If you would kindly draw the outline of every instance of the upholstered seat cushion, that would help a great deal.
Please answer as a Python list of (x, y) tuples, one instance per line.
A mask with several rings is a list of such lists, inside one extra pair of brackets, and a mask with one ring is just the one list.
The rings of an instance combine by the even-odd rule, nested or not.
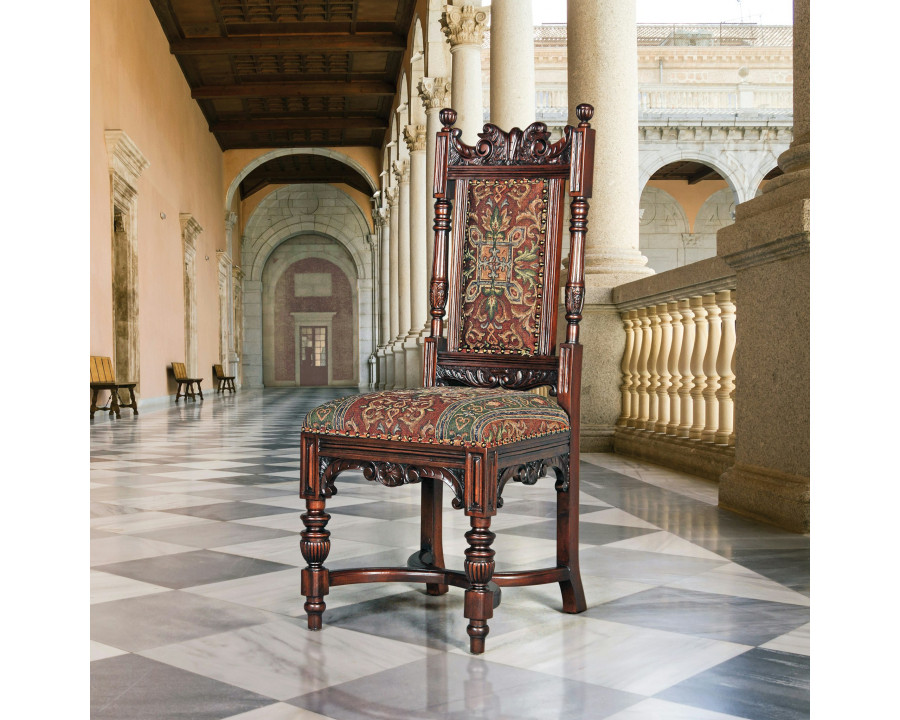
[(437, 387), (433, 388), (385, 391), (339, 398), (319, 406), (307, 414), (303, 426), (303, 431), (333, 435), (483, 447), (500, 445), (550, 434), (567, 432), (570, 428), (568, 417), (554, 400), (530, 393), (506, 390), (459, 387)]

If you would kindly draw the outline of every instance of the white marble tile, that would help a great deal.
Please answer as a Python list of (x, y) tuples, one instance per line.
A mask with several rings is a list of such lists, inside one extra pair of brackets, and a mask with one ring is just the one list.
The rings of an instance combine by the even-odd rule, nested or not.
[[(586, 601), (589, 608), (649, 589), (654, 586), (628, 580), (590, 576), (582, 573), (582, 580)], [(538, 607), (560, 611), (562, 606), (561, 595), (558, 583), (531, 586), (503, 588), (503, 603), (508, 602), (517, 608)]]
[(105, 503), (148, 510), (165, 510), (174, 508), (191, 507), (227, 502), (226, 500), (175, 493), (162, 493), (148, 497), (134, 497), (115, 500), (105, 500)]
[(155, 477), (178, 479), (179, 480), (213, 480), (217, 478), (237, 476), (243, 473), (224, 470), (214, 470), (194, 469), (192, 470), (183, 470), (171, 472), (154, 473)]
[(434, 651), (376, 636), (326, 625), (322, 631), (312, 632), (300, 624), (285, 621), (262, 624), (142, 652), (144, 656), (202, 675), (280, 700), (285, 700), (329, 686), (339, 684), (423, 658)]
[(571, 679), (649, 696), (659, 692), (718, 664), (750, 650), (749, 646), (587, 618), (559, 615), (537, 627), (531, 627), (505, 634), (487, 643), (486, 660), (529, 669)]
[(770, 641), (761, 646), (763, 648), (784, 652), (808, 656), (810, 655), (810, 623), (803, 626)]
[(606, 718), (606, 720), (745, 720), (740, 717), (650, 698)]
[(656, 486), (714, 505), (718, 503), (718, 484), (689, 474), (638, 460), (609, 453), (581, 453), (581, 459), (596, 466), (600, 466)]
[(90, 522), (92, 527), (110, 532), (125, 533), (148, 532), (154, 530), (214, 522), (206, 519), (172, 513), (146, 511), (137, 513), (98, 518)]
[(187, 481), (173, 481), (142, 485), (135, 485), (135, 487), (140, 487), (146, 489), (154, 490), (160, 493), (188, 493), (200, 491), (223, 489), (230, 489), (236, 487), (234, 484), (226, 483), (218, 483), (210, 481), (194, 480)]
[(92, 566), (100, 565), (192, 551), (197, 549), (188, 546), (160, 541), (129, 535), (119, 535), (114, 537), (93, 539), (90, 544), (91, 562)]
[(665, 554), (719, 560), (725, 563), (726, 559), (698, 545), (692, 543), (666, 531), (660, 531), (607, 544), (603, 547), (650, 552), (655, 552)]
[(305, 709), (284, 703), (276, 703), (242, 714), (230, 716), (227, 720), (332, 720), (332, 719)]
[(121, 655), (129, 654), (126, 651), (94, 641), (90, 641), (90, 661), (100, 660)]
[(593, 512), (585, 512), (583, 507), (580, 518), (582, 522), (590, 522), (613, 525), (642, 528), (656, 528), (658, 527), (633, 515), (617, 508), (611, 508), (603, 509)]
[(782, 603), (810, 606), (810, 598), (748, 569), (734, 563), (729, 564), (698, 575), (685, 578), (670, 584), (669, 587), (708, 592)]
[[(303, 525), (300, 516), (300, 510), (296, 513), (282, 513), (252, 518), (239, 519), (231, 522), (296, 532), (303, 531)], [(363, 516), (339, 515), (334, 515), (326, 528), (331, 531), (360, 523), (371, 522), (371, 518), (367, 518)]]
[(230, 460), (223, 460), (199, 460), (175, 463), (171, 466), (175, 468), (204, 469), (209, 470), (217, 470), (250, 466), (253, 463), (242, 462)]
[(90, 602), (93, 604), (170, 591), (168, 588), (104, 572), (91, 570), (91, 581)]

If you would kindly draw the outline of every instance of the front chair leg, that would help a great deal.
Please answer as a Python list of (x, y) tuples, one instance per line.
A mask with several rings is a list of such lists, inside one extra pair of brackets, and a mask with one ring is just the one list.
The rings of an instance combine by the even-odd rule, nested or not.
[(465, 573), (470, 586), (465, 593), (465, 610), (464, 615), (470, 621), (467, 627), (467, 632), (470, 638), (470, 653), (479, 654), (484, 653), (485, 639), (489, 632), (487, 621), (493, 614), (493, 591), (487, 587), (493, 575), (495, 564), (494, 559), (495, 551), (490, 547), (496, 535), (490, 531), (490, 518), (470, 517), (471, 529), (464, 535), (470, 546), (465, 551)]
[(324, 499), (312, 499), (306, 498), (307, 513), (300, 515), (305, 528), (301, 533), (300, 547), (302, 555), (309, 565), (301, 571), (301, 592), (306, 598), (304, 608), (308, 616), (308, 628), (312, 630), (320, 630), (322, 626), (322, 615), (325, 609), (324, 597), (329, 591), (329, 571), (322, 566), (330, 550), (330, 533), (325, 527), (331, 516), (324, 512), (325, 503)]

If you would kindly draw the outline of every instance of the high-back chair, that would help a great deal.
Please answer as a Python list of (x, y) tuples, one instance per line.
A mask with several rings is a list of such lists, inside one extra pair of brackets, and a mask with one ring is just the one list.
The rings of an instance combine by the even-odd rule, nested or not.
[[(578, 339), (584, 292), (584, 242), (593, 168), (594, 131), (588, 126), (594, 108), (583, 104), (577, 107), (578, 127), (566, 126), (561, 139), (553, 144), (543, 122), (505, 132), (488, 123), (474, 147), (461, 142), (454, 110), (441, 110), (442, 129), (437, 135), (434, 183), (435, 245), (431, 293), (431, 332), (424, 345), (424, 387), (344, 397), (318, 406), (307, 415), (302, 428), (300, 495), (306, 502), (300, 546), (308, 566), (301, 572), (309, 629), (320, 630), (329, 588), (352, 583), (387, 581), (423, 582), (430, 594), (443, 594), (450, 585), (465, 589), (465, 612), (471, 652), (481, 654), (501, 587), (559, 582), (564, 612), (577, 613), (587, 609), (578, 565), (579, 425), (582, 348)], [(388, 487), (421, 482), (421, 545), (405, 567), (329, 570), (324, 566), (330, 547), (326, 502), (336, 491), (337, 475), (353, 469)], [(502, 492), (510, 479), (530, 486), (553, 469), (557, 494), (557, 565), (537, 570), (495, 573), (491, 519), (503, 505)], [(441, 503), (444, 484), (453, 495), (452, 506), (471, 518), (463, 571), (445, 568), (442, 548)], [(565, 294), (565, 342), (557, 343), (557, 312), (563, 215), (567, 181), (571, 199), (570, 258)], [(550, 397), (526, 391), (547, 385)], [(449, 300), (449, 315), (445, 333), (445, 308)]]

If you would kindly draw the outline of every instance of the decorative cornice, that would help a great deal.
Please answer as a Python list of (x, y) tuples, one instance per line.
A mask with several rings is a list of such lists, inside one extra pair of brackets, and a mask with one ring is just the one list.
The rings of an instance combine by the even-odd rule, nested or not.
[(487, 27), (488, 12), (482, 8), (469, 5), (458, 6), (446, 5), (440, 20), (442, 30), (450, 42), (451, 49), (459, 45), (482, 45)]
[(418, 84), (417, 88), (419, 96), (427, 110), (439, 110), (449, 105), (448, 100), (451, 93), (451, 81), (443, 77), (434, 77), (436, 78), (423, 77)]
[(403, 137), (408, 147), (410, 152), (424, 151), (426, 148), (426, 127), (423, 125), (406, 125), (403, 130)]
[(682, 142), (699, 141), (740, 142), (757, 143), (763, 141), (790, 142), (793, 135), (792, 120), (783, 125), (698, 125), (693, 122), (677, 125), (641, 124), (639, 128), (639, 139), (643, 141), (675, 141)]
[(182, 237), (186, 247), (193, 249), (195, 248), (195, 238), (203, 231), (202, 227), (190, 213), (181, 213), (179, 216), (182, 232)]
[(106, 130), (105, 135), (108, 157), (109, 167), (112, 172), (119, 175), (131, 185), (133, 186), (144, 170), (149, 166), (149, 162), (125, 132), (121, 130)]

